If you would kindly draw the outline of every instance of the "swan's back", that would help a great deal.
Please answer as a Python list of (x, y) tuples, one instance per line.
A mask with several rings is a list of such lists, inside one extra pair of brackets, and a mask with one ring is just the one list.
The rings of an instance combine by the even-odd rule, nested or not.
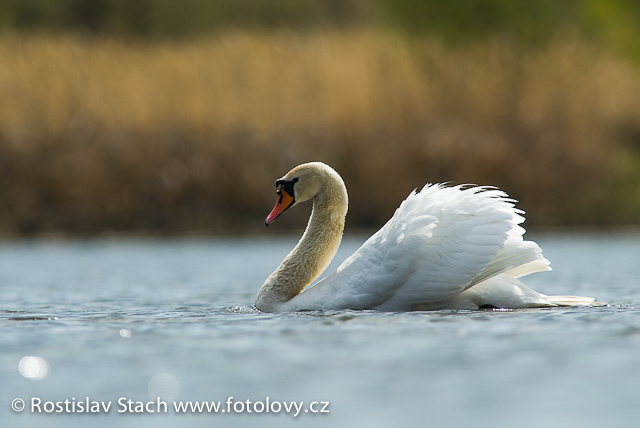
[(438, 304), (449, 302), (471, 287), (506, 274), (511, 278), (550, 269), (537, 244), (522, 239), (524, 229), (517, 225), (525, 219), (506, 194), (494, 188), (433, 185), (427, 185), (419, 192), (412, 192), (400, 206), (386, 225), (370, 238), (332, 274), (292, 299), (283, 306), (281, 310), (322, 309), (372, 309), (392, 311), (405, 311), (417, 308), (438, 308)]

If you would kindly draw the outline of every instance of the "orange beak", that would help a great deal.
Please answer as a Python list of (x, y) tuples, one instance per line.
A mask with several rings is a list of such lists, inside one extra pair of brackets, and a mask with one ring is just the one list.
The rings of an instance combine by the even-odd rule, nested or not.
[(267, 226), (275, 220), (279, 216), (288, 208), (293, 204), (294, 198), (287, 192), (283, 190), (278, 190), (278, 199), (273, 209), (266, 219), (264, 224)]

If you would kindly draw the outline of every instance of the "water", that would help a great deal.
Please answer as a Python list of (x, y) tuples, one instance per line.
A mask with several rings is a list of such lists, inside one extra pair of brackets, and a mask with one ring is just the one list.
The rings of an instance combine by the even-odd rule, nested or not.
[[(266, 315), (250, 308), (258, 287), (295, 243), (294, 239), (167, 240), (62, 242), (6, 242), (0, 245), (0, 419), (3, 427), (90, 426), (148, 427), (153, 426), (352, 426), (375, 427), (404, 426), (451, 427), (486, 426), (632, 426), (640, 417), (640, 236), (537, 236), (555, 271), (531, 276), (526, 282), (543, 293), (593, 295), (610, 306), (598, 308), (564, 308), (509, 311), (445, 311), (429, 313), (388, 313), (340, 311)], [(108, 413), (31, 413), (34, 398), (42, 403), (93, 401), (112, 404)], [(197, 401), (220, 402), (225, 413), (177, 413), (172, 405)], [(304, 402), (299, 414), (264, 411), (275, 402)], [(122, 398), (153, 404), (141, 413), (118, 412)], [(333, 266), (357, 248), (364, 238), (346, 238)], [(12, 401), (23, 398), (27, 408), (21, 412), (11, 411)], [(157, 399), (167, 404), (166, 413)]]

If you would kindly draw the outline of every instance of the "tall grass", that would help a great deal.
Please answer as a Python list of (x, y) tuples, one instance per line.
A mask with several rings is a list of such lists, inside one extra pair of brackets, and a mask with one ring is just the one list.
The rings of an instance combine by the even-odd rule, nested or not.
[(239, 231), (256, 232), (273, 201), (273, 180), (301, 161), (324, 160), (342, 173), (350, 192), (349, 226), (379, 227), (411, 189), (433, 181), (498, 185), (520, 201), (532, 225), (611, 225), (640, 223), (640, 74), (627, 62), (574, 37), (558, 37), (547, 48), (522, 50), (503, 40), (448, 48), (433, 38), (406, 39), (387, 32), (371, 30), (344, 31), (326, 30), (313, 33), (230, 31), (208, 38), (179, 42), (130, 42), (120, 39), (3, 35), (0, 42), (0, 229), (6, 233), (25, 234), (58, 231), (74, 233), (139, 230), (152, 232)]

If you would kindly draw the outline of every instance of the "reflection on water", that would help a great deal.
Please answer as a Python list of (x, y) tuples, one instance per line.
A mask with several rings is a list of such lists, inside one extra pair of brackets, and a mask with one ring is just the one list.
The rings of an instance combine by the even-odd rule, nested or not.
[[(83, 400), (112, 402), (111, 411), (91, 416), (91, 426), (207, 426), (230, 423), (243, 425), (366, 426), (539, 426), (542, 415), (546, 426), (591, 426), (629, 423), (639, 417), (640, 347), (640, 286), (640, 237), (570, 236), (541, 236), (538, 240), (555, 270), (526, 278), (526, 284), (544, 293), (589, 295), (611, 304), (602, 308), (567, 308), (506, 311), (443, 311), (428, 313), (380, 313), (372, 311), (324, 311), (288, 314), (264, 314), (250, 307), (260, 284), (294, 245), (294, 239), (175, 240), (1, 243), (0, 248), (0, 383), (2, 390), (0, 414), (4, 426), (47, 426), (59, 423), (65, 426), (87, 426), (86, 414), (33, 414), (28, 407), (33, 396), (45, 401)], [(243, 409), (266, 408), (277, 401), (329, 402), (329, 413), (300, 412), (296, 417), (286, 413), (177, 413), (134, 415), (117, 412), (119, 397), (145, 403), (158, 398), (169, 402), (200, 401), (243, 402)], [(364, 239), (346, 239), (332, 267), (351, 253)], [(28, 409), (18, 412), (10, 410), (16, 398), (24, 399)]]

